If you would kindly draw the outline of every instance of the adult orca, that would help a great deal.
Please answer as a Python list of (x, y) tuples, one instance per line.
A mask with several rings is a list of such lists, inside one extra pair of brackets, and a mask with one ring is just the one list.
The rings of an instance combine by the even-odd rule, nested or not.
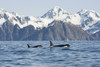
[(36, 45), (31, 47), (29, 44), (27, 44), (28, 48), (39, 48), (43, 46), (41, 45)]
[(50, 41), (50, 47), (71, 47), (69, 46), (71, 45), (67, 44), (55, 45)]

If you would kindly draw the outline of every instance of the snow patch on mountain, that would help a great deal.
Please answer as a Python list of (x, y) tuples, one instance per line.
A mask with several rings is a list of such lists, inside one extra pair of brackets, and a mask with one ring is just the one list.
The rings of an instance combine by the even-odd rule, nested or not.
[(54, 8), (50, 10), (40, 18), (44, 18), (53, 19), (59, 20), (62, 20), (68, 16), (66, 15), (69, 15), (66, 10), (63, 9), (57, 6), (54, 7)]
[(34, 16), (29, 16), (23, 17), (17, 14), (18, 13), (10, 12), (5, 11), (7, 10), (1, 9), (0, 10), (0, 27), (3, 26), (1, 25), (7, 21), (10, 21), (13, 25), (17, 25), (16, 24), (21, 28), (25, 27), (29, 25), (35, 26), (33, 27), (37, 30), (38, 29), (42, 29), (43, 27), (47, 27), (54, 24), (55, 23), (51, 23), (55, 20), (62, 21), (67, 23), (71, 23), (75, 25), (77, 25), (81, 27), (82, 27), (82, 29), (86, 31), (90, 34), (95, 34), (95, 33), (100, 31), (100, 14), (97, 12), (93, 10), (88, 10), (84, 9), (75, 14), (70, 14), (65, 10), (60, 7), (56, 6), (52, 9), (51, 9), (46, 13), (42, 16), (37, 18), (33, 17)]
[(0, 28), (2, 25), (6, 20), (3, 18), (1, 18), (0, 21)]
[(81, 19), (80, 15), (76, 14), (71, 15), (67, 16), (64, 20), (64, 22), (69, 22), (76, 25), (80, 25), (81, 23), (80, 24), (81, 20), (79, 19)]
[(84, 9), (78, 12), (79, 16), (80, 14), (81, 20), (81, 25), (82, 29), (86, 31), (90, 34), (93, 34), (99, 31), (100, 31), (100, 27), (95, 25), (98, 23), (96, 22), (100, 21), (100, 14), (97, 12), (93, 10), (88, 10)]

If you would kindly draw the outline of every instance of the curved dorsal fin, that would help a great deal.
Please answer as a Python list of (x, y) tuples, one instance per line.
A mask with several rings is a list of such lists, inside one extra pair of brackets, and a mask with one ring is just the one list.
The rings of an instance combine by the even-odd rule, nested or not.
[(50, 40), (50, 46), (53, 46), (53, 44)]
[(27, 44), (28, 48), (30, 48), (30, 46), (31, 45)]

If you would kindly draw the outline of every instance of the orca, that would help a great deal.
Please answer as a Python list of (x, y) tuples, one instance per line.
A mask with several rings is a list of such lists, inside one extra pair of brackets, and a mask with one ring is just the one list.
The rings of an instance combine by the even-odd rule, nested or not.
[(50, 47), (71, 47), (69, 46), (71, 45), (67, 44), (55, 45), (50, 41)]
[(27, 44), (28, 48), (39, 48), (43, 46), (41, 45), (36, 45), (31, 47), (29, 44)]

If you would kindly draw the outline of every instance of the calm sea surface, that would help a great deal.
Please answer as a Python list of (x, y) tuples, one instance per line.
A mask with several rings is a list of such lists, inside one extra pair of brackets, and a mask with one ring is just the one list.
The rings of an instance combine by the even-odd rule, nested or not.
[[(66, 47), (59, 47), (49, 48), (49, 41), (0, 41), (0, 67), (100, 67), (100, 41), (54, 41), (52, 42), (56, 45), (61, 44), (66, 44), (66, 43), (71, 45), (71, 47), (70, 48)], [(44, 47), (40, 48), (27, 48), (27, 44), (30, 44), (32, 46), (37, 45), (41, 45)]]

